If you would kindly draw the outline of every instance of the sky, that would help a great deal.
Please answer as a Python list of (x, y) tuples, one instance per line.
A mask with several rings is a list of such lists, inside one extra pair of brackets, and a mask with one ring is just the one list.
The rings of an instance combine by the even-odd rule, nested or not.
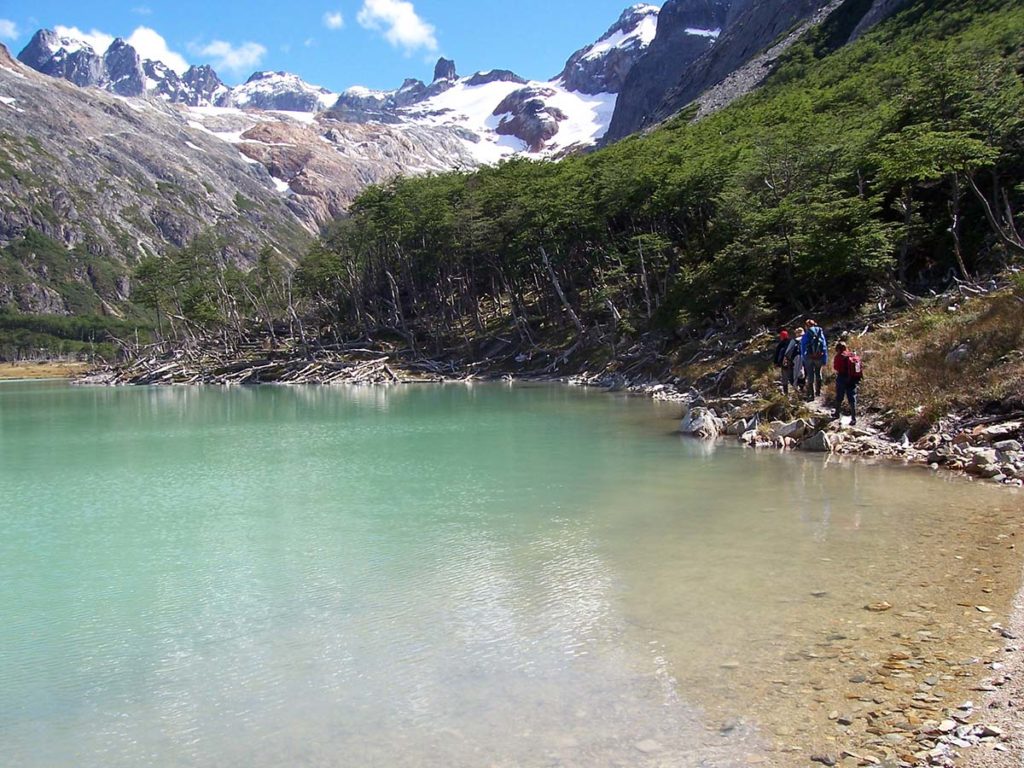
[(37, 29), (65, 27), (102, 46), (115, 36), (128, 39), (145, 58), (156, 58), (179, 70), (190, 64), (212, 64), (224, 81), (232, 85), (243, 81), (255, 70), (291, 71), (309, 82), (337, 91), (355, 85), (392, 90), (410, 76), (430, 82), (437, 57), (454, 58), (460, 75), (497, 68), (510, 69), (529, 79), (546, 80), (557, 75), (572, 52), (600, 38), (632, 0), (345, 0), (270, 2), (231, 0), (122, 0), (0, 0), (0, 39), (16, 56)]

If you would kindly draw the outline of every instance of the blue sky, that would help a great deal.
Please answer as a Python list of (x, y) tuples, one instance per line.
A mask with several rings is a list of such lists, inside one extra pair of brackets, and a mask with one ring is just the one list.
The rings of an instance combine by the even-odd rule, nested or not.
[(383, 89), (396, 87), (407, 77), (431, 79), (434, 61), (442, 55), (456, 60), (460, 74), (495, 68), (512, 69), (527, 78), (545, 80), (559, 73), (571, 52), (597, 39), (632, 2), (623, 0), (342, 0), (257, 3), (235, 0), (125, 0), (121, 2), (92, 2), (80, 0), (1, 0), (0, 5), (0, 38), (16, 55), (39, 27), (68, 26), (105, 40), (105, 35), (129, 38), (144, 55), (179, 65), (211, 63), (228, 84), (240, 82), (255, 70), (288, 70), (309, 81), (338, 91), (354, 84)]

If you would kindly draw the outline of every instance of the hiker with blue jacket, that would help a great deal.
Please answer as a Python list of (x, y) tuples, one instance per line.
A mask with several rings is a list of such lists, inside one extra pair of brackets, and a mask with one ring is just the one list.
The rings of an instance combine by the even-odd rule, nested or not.
[(807, 330), (801, 340), (801, 355), (803, 359), (806, 382), (806, 400), (812, 400), (821, 395), (822, 385), (822, 369), (828, 362), (828, 349), (826, 337), (823, 329), (812, 319), (807, 319), (805, 325)]

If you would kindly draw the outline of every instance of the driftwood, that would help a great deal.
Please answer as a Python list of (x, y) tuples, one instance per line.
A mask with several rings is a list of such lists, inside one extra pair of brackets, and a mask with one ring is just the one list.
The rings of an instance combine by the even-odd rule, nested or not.
[[(179, 346), (157, 344), (125, 350), (126, 361), (94, 372), (84, 383), (143, 385), (199, 384), (225, 386), (275, 383), (282, 384), (398, 383), (406, 378), (395, 370), (405, 370), (390, 356), (364, 346), (334, 349), (319, 347), (311, 351), (303, 345), (279, 348), (270, 330), (243, 335), (226, 348), (222, 337), (194, 338)], [(422, 367), (433, 373), (440, 371), (440, 363)]]

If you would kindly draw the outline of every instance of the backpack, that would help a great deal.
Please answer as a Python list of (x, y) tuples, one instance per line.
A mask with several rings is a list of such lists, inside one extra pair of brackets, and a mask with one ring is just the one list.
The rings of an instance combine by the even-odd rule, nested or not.
[(826, 353), (824, 335), (819, 327), (813, 327), (808, 331), (809, 337), (807, 347), (809, 359), (816, 362), (824, 359)]
[(779, 367), (786, 367), (785, 354), (790, 343), (789, 339), (785, 341), (780, 341), (776, 349), (774, 360), (775, 365)]
[(857, 354), (850, 352), (847, 358), (847, 374), (850, 379), (854, 381), (858, 381), (862, 379), (863, 375), (863, 370), (861, 358)]

